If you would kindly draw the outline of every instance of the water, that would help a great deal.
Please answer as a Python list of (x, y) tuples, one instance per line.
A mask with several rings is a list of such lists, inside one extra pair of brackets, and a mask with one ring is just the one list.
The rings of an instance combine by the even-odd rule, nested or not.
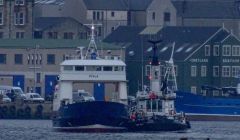
[(234, 139), (238, 140), (240, 137), (240, 122), (191, 122), (192, 128), (186, 132), (171, 132), (139, 133), (70, 133), (56, 132), (52, 130), (51, 120), (0, 120), (0, 140), (87, 140), (129, 140), (172, 140), (184, 138), (196, 140), (203, 140), (209, 138), (210, 140), (215, 139), (220, 139), (224, 140), (229, 139)]

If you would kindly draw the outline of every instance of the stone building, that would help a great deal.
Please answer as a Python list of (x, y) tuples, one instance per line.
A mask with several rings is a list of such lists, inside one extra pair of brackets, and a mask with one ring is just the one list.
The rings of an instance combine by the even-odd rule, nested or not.
[[(31, 91), (32, 89), (44, 97), (48, 97), (53, 95), (54, 90), (56, 82), (56, 78), (60, 71), (60, 64), (63, 60), (72, 58), (77, 56), (77, 46), (83, 46), (87, 47), (89, 42), (88, 40), (76, 40), (60, 39), (56, 40), (52, 39), (4, 39), (0, 40), (1, 44), (0, 45), (0, 85), (4, 85), (17, 86), (21, 87), (25, 93)], [(121, 54), (121, 50), (118, 46), (100, 42), (96, 42), (99, 50), (101, 50), (100, 53), (101, 56), (108, 55), (115, 56)], [(109, 50), (111, 50), (111, 54), (108, 54)], [(121, 55), (124, 57), (124, 54)]]
[(0, 0), (0, 38), (28, 38), (28, 39), (32, 38), (33, 34), (33, 12), (34, 0)]

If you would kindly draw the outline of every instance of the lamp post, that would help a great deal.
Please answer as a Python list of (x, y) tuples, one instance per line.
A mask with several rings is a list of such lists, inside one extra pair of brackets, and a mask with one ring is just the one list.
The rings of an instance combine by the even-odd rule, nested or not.
[(34, 49), (33, 63), (34, 66), (33, 67), (29, 67), (29, 69), (33, 69), (33, 77), (34, 81), (33, 92), (36, 92), (36, 69), (40, 69), (40, 67), (36, 67), (36, 63), (37, 59), (36, 60), (37, 55), (36, 57), (37, 53), (36, 55), (37, 51), (38, 48), (39, 50), (40, 46), (38, 45), (36, 45)]

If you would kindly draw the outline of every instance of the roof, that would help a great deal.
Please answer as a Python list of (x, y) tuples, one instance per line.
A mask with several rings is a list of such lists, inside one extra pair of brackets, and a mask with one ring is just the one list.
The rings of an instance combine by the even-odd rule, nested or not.
[(186, 18), (208, 18), (227, 19), (236, 19), (240, 18), (240, 1), (232, 0), (184, 0), (178, 1), (180, 0), (176, 0), (172, 1), (173, 4), (177, 10), (178, 17), (179, 16)]
[[(68, 21), (72, 21), (77, 23), (83, 26), (84, 26), (84, 25), (79, 22), (76, 20), (70, 17), (39, 17), (35, 19), (34, 26), (35, 30), (41, 30), (41, 31), (46, 29), (51, 28), (55, 26), (65, 22)], [(88, 27), (85, 26), (87, 29)]]
[[(68, 39), (0, 39), (0, 48), (16, 49), (35, 48), (36, 45), (39, 45), (41, 49), (42, 48), (51, 49), (60, 48), (58, 49), (65, 48), (75, 48), (78, 46), (83, 46), (87, 47), (89, 43), (89, 40), (84, 40), (72, 39), (74, 40)], [(120, 46), (119, 46), (112, 44), (96, 41), (96, 45), (99, 46), (101, 46), (101, 49), (107, 49), (105, 50), (112, 49), (110, 50), (116, 49), (120, 49)]]
[[(172, 50), (172, 46), (175, 41), (175, 45), (174, 58), (176, 60), (184, 60), (202, 45), (209, 41), (216, 42), (220, 42), (230, 34), (227, 31), (220, 27), (186, 27), (172, 26), (168, 26), (161, 29), (154, 37), (155, 40), (159, 39), (163, 40), (158, 46), (159, 56), (161, 60), (168, 60)], [(130, 27), (122, 27), (112, 32), (113, 36), (109, 35), (107, 40), (103, 40), (110, 43), (122, 41), (122, 42), (126, 42), (131, 41), (128, 39), (133, 37), (124, 37), (128, 34), (127, 30), (130, 31), (135, 30), (134, 38), (130, 47), (127, 48), (126, 56), (130, 56), (130, 54), (135, 54), (134, 56), (128, 57), (129, 61), (136, 61), (141, 59), (141, 50), (144, 50), (143, 54), (145, 55), (144, 59), (149, 60), (149, 57), (152, 56), (152, 51), (151, 44), (147, 41), (152, 38), (152, 33), (148, 34), (140, 35), (140, 33), (149, 27), (144, 28), (144, 27), (140, 28)], [(132, 30), (129, 28), (133, 28)]]
[(65, 0), (35, 0), (35, 4), (49, 4), (62, 5), (64, 4)]
[(138, 11), (142, 11), (146, 10), (149, 5), (153, 0), (141, 0), (141, 2), (138, 1), (140, 0), (83, 0), (88, 10), (113, 10), (124, 11), (131, 10)]
[(85, 60), (77, 59), (75, 60), (66, 60), (61, 63), (61, 65), (70, 66), (125, 66), (125, 63), (123, 61), (119, 60), (108, 60), (104, 59), (96, 60)]

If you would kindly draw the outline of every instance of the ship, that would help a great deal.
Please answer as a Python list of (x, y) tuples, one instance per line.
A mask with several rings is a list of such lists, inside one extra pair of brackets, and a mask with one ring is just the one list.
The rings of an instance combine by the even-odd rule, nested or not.
[(128, 128), (125, 127), (129, 119), (127, 102), (126, 69), (126, 64), (118, 57), (114, 57), (106, 56), (102, 59), (98, 53), (94, 35), (95, 24), (91, 24), (91, 38), (85, 55), (83, 54), (84, 50), (84, 47), (79, 47), (79, 58), (64, 60), (60, 65), (60, 72), (54, 95), (53, 108), (53, 117), (52, 121), (54, 130), (59, 131), (68, 131), (72, 132), (76, 131), (85, 132), (115, 132), (124, 131)]
[(202, 89), (200, 93), (194, 93), (182, 91), (177, 91), (176, 93), (177, 97), (175, 102), (176, 106), (176, 111), (179, 112), (183, 111), (187, 114), (186, 115), (189, 120), (204, 121), (239, 121), (240, 119), (240, 100), (239, 87), (239, 83), (237, 87), (219, 87), (207, 85), (204, 85), (200, 88)]
[[(176, 98), (176, 79), (174, 79), (175, 72), (172, 57), (173, 51), (169, 61), (167, 67), (164, 78), (161, 83), (160, 69), (159, 65), (160, 65), (158, 58), (157, 50), (157, 46), (156, 44), (161, 42), (161, 40), (157, 41), (148, 41), (153, 44), (153, 53), (152, 60), (150, 64), (150, 84), (149, 88), (145, 85), (143, 90), (137, 92), (136, 97), (135, 104), (131, 102), (130, 111), (130, 120), (127, 127), (129, 131), (137, 132), (140, 131), (175, 131), (186, 130), (191, 128), (190, 122), (186, 119), (184, 112), (176, 113), (175, 107), (174, 103)], [(174, 47), (175, 43), (173, 43), (173, 49), (174, 51)]]

